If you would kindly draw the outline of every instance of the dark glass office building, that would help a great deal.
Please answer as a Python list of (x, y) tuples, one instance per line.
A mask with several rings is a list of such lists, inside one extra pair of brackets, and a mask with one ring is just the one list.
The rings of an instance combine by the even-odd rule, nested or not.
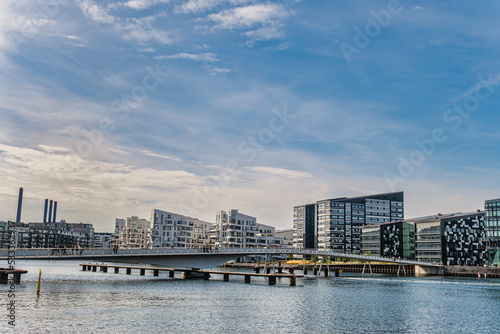
[(488, 254), (488, 258), (489, 266), (496, 267), (500, 267), (500, 199), (494, 199), (485, 201), (485, 223), (486, 243)]

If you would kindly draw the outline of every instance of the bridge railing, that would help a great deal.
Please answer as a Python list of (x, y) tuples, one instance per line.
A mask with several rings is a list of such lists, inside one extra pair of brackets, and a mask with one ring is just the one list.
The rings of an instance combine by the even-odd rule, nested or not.
[[(349, 253), (311, 249), (302, 249), (281, 247), (283, 248), (217, 248), (207, 249), (185, 248), (163, 248), (141, 249), (119, 249), (115, 251), (111, 248), (88, 248), (82, 249), (56, 248), (52, 249), (42, 248), (19, 248), (15, 250), (15, 254), (16, 258), (31, 257), (29, 258), (66, 257), (97, 256), (122, 256), (127, 255), (131, 256), (152, 255), (175, 254), (191, 254), (216, 253), (250, 255), (255, 254), (288, 254), (311, 255), (356, 259), (364, 261), (375, 261), (428, 266), (437, 264), (421, 261), (400, 259), (396, 259), (388, 257), (362, 255), (358, 253)], [(0, 249), (0, 257), (7, 257), (8, 253), (8, 249)]]

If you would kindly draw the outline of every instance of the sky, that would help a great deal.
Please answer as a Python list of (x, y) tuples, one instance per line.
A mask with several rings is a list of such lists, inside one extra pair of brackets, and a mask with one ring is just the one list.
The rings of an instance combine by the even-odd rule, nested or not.
[(466, 212), (484, 208), (484, 200), (500, 197), (499, 113), (500, 103), (500, 4), (493, 2), (484, 7), (469, 1), (447, 1), (225, 0), (2, 0), (0, 10), (0, 220), (16, 220), (18, 187), (24, 187), (23, 222), (42, 221), (44, 198), (58, 201), (58, 221), (93, 223), (97, 232), (112, 232), (116, 218), (133, 216), (149, 219), (153, 208), (215, 222), (216, 210), (236, 209), (278, 229), (292, 228), (294, 206), (329, 198), (358, 196), (395, 191), (405, 191), (405, 218), (452, 212)]

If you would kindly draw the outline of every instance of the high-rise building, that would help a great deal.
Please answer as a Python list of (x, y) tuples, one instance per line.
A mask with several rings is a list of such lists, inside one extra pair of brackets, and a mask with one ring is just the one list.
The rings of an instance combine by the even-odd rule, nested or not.
[(294, 206), (293, 225), (293, 247), (296, 248), (306, 249), (311, 248), (311, 249), (316, 248), (316, 204), (307, 204), (307, 205)]
[(495, 199), (491, 200), (485, 200), (485, 229), (487, 246), (488, 254), (488, 258), (489, 266), (496, 267), (500, 267), (500, 199)]
[(208, 231), (209, 231), (212, 224), (198, 219), (170, 212), (154, 209), (152, 211), (152, 216), (151, 243), (152, 247), (200, 248), (209, 243)]
[(347, 252), (360, 252), (360, 230), (362, 226), (404, 219), (404, 192), (394, 192), (350, 198), (345, 197), (322, 200), (318, 201), (314, 204), (303, 205), (294, 207), (294, 248), (315, 248), (328, 251), (333, 250)]

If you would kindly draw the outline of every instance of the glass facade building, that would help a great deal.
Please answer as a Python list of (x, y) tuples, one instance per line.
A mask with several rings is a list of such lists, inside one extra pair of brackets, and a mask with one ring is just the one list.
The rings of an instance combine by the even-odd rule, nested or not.
[(315, 204), (308, 204), (294, 207), (293, 226), (293, 247), (295, 248), (312, 249), (316, 248), (316, 234), (315, 211), (316, 209)]
[(403, 221), (398, 221), (394, 222), (386, 223), (375, 225), (368, 225), (361, 228), (361, 250), (363, 254), (379, 255), (398, 258), (409, 259), (414, 259), (415, 251), (414, 224)]
[(489, 266), (496, 267), (500, 267), (500, 199), (494, 199), (485, 201), (485, 223), (486, 243), (488, 254), (488, 258)]

